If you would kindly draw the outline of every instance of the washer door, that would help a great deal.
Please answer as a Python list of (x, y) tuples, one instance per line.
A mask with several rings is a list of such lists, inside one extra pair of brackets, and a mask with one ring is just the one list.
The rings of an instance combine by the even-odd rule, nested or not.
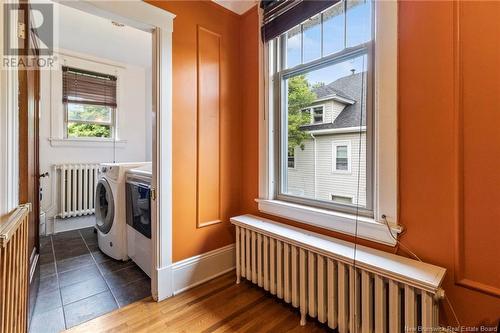
[(95, 206), (96, 224), (97, 227), (102, 233), (107, 234), (110, 230), (113, 224), (114, 218), (114, 201), (113, 194), (111, 190), (110, 186), (106, 179), (99, 179), (96, 189), (96, 202)]

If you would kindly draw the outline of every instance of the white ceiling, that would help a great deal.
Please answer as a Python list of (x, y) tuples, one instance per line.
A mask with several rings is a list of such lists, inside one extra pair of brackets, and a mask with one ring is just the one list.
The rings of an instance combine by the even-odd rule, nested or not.
[(213, 1), (222, 6), (240, 15), (244, 13), (252, 7), (257, 3), (257, 0), (213, 0)]
[(110, 20), (106, 19), (72, 8), (60, 4), (54, 3), (55, 13), (55, 24), (58, 28), (55, 43), (57, 47), (119, 62), (144, 67), (146, 68), (151, 67), (152, 59), (152, 38), (151, 34), (128, 26), (118, 27), (112, 24)]

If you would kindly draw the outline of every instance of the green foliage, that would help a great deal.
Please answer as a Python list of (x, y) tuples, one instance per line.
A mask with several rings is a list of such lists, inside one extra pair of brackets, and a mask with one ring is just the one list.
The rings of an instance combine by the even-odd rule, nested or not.
[(294, 148), (298, 146), (304, 149), (303, 141), (308, 138), (308, 134), (300, 129), (300, 127), (310, 123), (310, 114), (302, 111), (305, 108), (311, 105), (316, 98), (315, 94), (312, 90), (310, 85), (305, 75), (299, 75), (288, 80), (288, 149), (289, 155), (293, 154)]
[(111, 119), (111, 108), (106, 106), (89, 105), (79, 104), (68, 104), (68, 119), (76, 121), (86, 121), (109, 122)]
[(98, 137), (107, 138), (111, 137), (110, 127), (106, 125), (93, 124), (81, 123), (68, 123), (68, 137)]
[(110, 125), (102, 124), (80, 123), (80, 121), (111, 123), (112, 108), (105, 106), (90, 105), (70, 103), (68, 106), (68, 137), (98, 137), (107, 138), (111, 137)]

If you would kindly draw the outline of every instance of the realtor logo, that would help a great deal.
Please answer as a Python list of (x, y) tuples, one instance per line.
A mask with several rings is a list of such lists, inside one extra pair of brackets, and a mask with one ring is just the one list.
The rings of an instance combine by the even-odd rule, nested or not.
[[(53, 54), (54, 34), (54, 20), (53, 5), (49, 3), (31, 3), (28, 9), (20, 8), (19, 4), (8, 3), (4, 3), (4, 13), (3, 17), (4, 27), (4, 56), (25, 56), (29, 55), (29, 47), (37, 49), (40, 56), (49, 56)], [(22, 17), (29, 19), (31, 31), (26, 31), (26, 24), (19, 22)], [(20, 39), (29, 39), (28, 47), (25, 47), (25, 43), (19, 42)], [(28, 13), (24, 13), (27, 9)]]
[(5, 69), (27, 69), (35, 67), (40, 68), (52, 68), (54, 60), (53, 56), (54, 44), (54, 11), (53, 4), (49, 3), (43, 3), (37, 2), (23, 7), (16, 3), (3, 3), (3, 52), (2, 67)]

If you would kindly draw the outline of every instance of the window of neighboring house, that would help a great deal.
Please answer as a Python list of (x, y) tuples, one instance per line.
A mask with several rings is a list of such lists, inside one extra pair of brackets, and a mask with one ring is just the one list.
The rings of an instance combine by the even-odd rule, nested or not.
[(115, 137), (115, 120), (117, 93), (116, 76), (88, 71), (80, 69), (68, 67), (63, 67), (63, 100), (65, 115), (65, 134), (67, 138), (92, 138), (111, 139)]
[(312, 119), (314, 124), (321, 123), (323, 123), (324, 115), (324, 110), (323, 106), (319, 106), (317, 107), (313, 107), (312, 110)]
[[(371, 104), (369, 100), (371, 95), (373, 26), (371, 1), (341, 1), (288, 31), (275, 39), (275, 48), (274, 59), (270, 65), (275, 70), (274, 79), (279, 82), (281, 94), (274, 94), (276, 100), (274, 105), (279, 105), (279, 128), (276, 142), (279, 162), (282, 166), (278, 168), (276, 196), (281, 200), (355, 213), (351, 203), (332, 199), (328, 193), (359, 193), (357, 200), (360, 206), (359, 212), (368, 216), (372, 215), (372, 203), (369, 183), (372, 181), (371, 170), (367, 170), (371, 148)], [(309, 106), (318, 100), (325, 100), (338, 96), (353, 100), (354, 104), (346, 104), (340, 114), (339, 121), (328, 123), (321, 128), (321, 134), (304, 125), (324, 123), (324, 106)], [(302, 167), (300, 171), (303, 175), (288, 176), (288, 169), (291, 163), (289, 151), (295, 151), (296, 155), (301, 155)], [(355, 166), (351, 166), (350, 145), (344, 140), (356, 140), (353, 145), (361, 148)], [(331, 141), (345, 142), (335, 146), (334, 152), (331, 149)], [(351, 173), (351, 167), (359, 173), (359, 177)], [(303, 195), (297, 195), (297, 188), (303, 189)]]
[(305, 117), (307, 120), (309, 116), (310, 118), (310, 122), (313, 124), (323, 123), (324, 119), (324, 109), (323, 105), (319, 106), (318, 106), (306, 108), (302, 109), (302, 117)]
[(337, 203), (343, 204), (347, 204), (349, 205), (353, 203), (353, 201), (352, 197), (345, 196), (333, 195), (332, 193), (331, 198), (331, 200)]
[(333, 145), (333, 164), (332, 162), (334, 172), (350, 172), (351, 170), (350, 144), (347, 142), (334, 142)]
[(292, 151), (289, 151), (288, 156), (288, 168), (295, 168), (295, 155), (294, 150), (290, 150)]

